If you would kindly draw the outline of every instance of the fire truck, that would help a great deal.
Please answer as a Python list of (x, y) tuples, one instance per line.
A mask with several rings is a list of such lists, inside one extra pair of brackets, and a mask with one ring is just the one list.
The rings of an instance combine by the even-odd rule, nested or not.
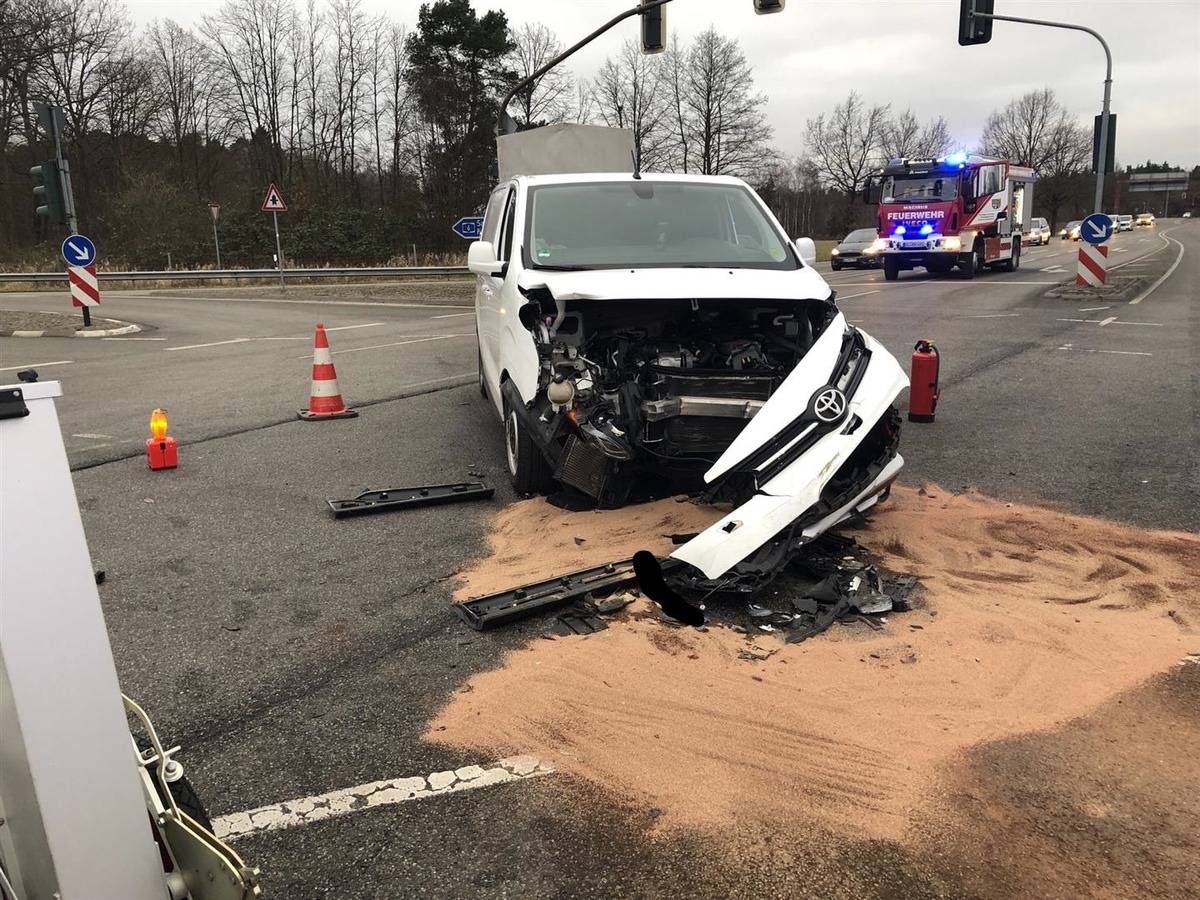
[(923, 267), (932, 273), (945, 274), (957, 267), (963, 278), (972, 278), (986, 268), (1014, 271), (1020, 266), (1021, 235), (1029, 232), (1035, 176), (1032, 168), (1014, 165), (1007, 160), (958, 153), (941, 158), (893, 159), (869, 181), (864, 197), (879, 204), (877, 253), (882, 260), (886, 280), (897, 280), (900, 271)]

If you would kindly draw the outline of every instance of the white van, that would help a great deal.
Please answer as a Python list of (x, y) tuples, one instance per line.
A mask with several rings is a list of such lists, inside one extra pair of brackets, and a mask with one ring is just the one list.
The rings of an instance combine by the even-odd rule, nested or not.
[(1031, 218), (1030, 230), (1025, 243), (1032, 245), (1039, 245), (1043, 246), (1049, 244), (1051, 237), (1051, 230), (1046, 219), (1038, 217)]

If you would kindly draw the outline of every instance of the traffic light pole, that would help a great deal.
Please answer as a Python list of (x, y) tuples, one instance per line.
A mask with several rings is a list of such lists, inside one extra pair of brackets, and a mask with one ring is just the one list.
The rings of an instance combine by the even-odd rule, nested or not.
[(664, 5), (672, 0), (645, 0), (647, 1), (616, 16), (577, 43), (554, 58), (515, 85), (501, 101), (498, 108), (496, 131), (498, 135), (515, 133), (518, 124), (507, 113), (507, 106), (517, 94), (534, 83), (543, 75), (579, 50), (626, 18)]
[(1092, 35), (1102, 44), (1106, 57), (1106, 75), (1104, 83), (1103, 99), (1096, 170), (1096, 183), (1094, 205), (1094, 213), (1101, 213), (1103, 205), (1104, 177), (1107, 163), (1107, 146), (1109, 138), (1109, 116), (1112, 76), (1112, 55), (1109, 47), (1101, 35), (1093, 29), (1081, 25), (977, 12), (971, 12), (971, 17), (1036, 25), (1082, 31)]

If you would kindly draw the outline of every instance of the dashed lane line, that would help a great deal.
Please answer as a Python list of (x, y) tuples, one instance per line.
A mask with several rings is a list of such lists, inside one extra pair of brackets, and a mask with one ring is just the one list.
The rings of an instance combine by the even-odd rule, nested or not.
[(214, 342), (180, 346), (165, 348), (166, 352), (190, 350), (249, 342), (253, 339), (249, 338), (238, 338), (229, 340)]
[(1007, 313), (1005, 314), (986, 314), (962, 316), (958, 318), (979, 319), (983, 319), (1007, 317), (1020, 317), (1020, 313)]
[(0, 367), (0, 371), (12, 371), (29, 368), (35, 368), (35, 369), (61, 365), (71, 364), (75, 361), (66, 360), (61, 361), (56, 361), (30, 364), (26, 364), (14, 366)]
[(1065, 344), (1054, 349), (1061, 351), (1065, 351), (1119, 355), (1146, 356), (1153, 356), (1151, 352), (1111, 350), (1088, 348), (1078, 348), (1073, 346), (1073, 344)]
[(233, 841), (254, 834), (294, 827), (345, 815), (362, 809), (372, 809), (518, 781), (554, 773), (554, 766), (531, 756), (517, 756), (502, 759), (487, 769), (476, 765), (418, 776), (378, 781), (217, 817), (213, 821), (213, 833), (223, 840)]
[(836, 299), (840, 301), (881, 293), (878, 289), (877, 290), (867, 291), (850, 295), (840, 296)]
[(475, 312), (469, 312), (465, 313), (460, 313), (432, 316), (431, 319), (442, 319), (471, 316), (475, 316)]
[[(467, 337), (474, 339), (476, 334), (472, 333), (441, 335), (424, 337), (378, 345), (331, 351), (331, 356), (363, 351), (388, 348), (428, 342)], [(299, 358), (308, 359), (308, 355)]]

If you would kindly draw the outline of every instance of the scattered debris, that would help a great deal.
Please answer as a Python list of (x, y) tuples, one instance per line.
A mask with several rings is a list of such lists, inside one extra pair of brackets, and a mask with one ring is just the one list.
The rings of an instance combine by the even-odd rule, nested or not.
[(756, 661), (764, 661), (768, 659), (777, 652), (777, 649), (767, 649), (754, 644), (740, 650), (738, 656), (742, 659)]
[(95, 582), (97, 585), (104, 584), (106, 580), (106, 571), (102, 569), (94, 571)]
[[(473, 629), (484, 630), (553, 608), (566, 605), (587, 595), (604, 596), (619, 589), (631, 586), (637, 581), (632, 559), (594, 567), (473, 598), (453, 605), (456, 612)], [(677, 563), (667, 559), (662, 565), (673, 568)]]
[(457, 483), (367, 491), (350, 500), (327, 500), (328, 504), (336, 518), (401, 508), (407, 508), (491, 498), (496, 490), (481, 482)]
[(663, 567), (658, 558), (648, 551), (642, 550), (635, 554), (632, 561), (639, 585), (646, 596), (660, 607), (663, 613), (681, 623), (695, 627), (702, 626), (705, 622), (703, 609), (693, 606), (666, 584), (663, 574)]
[(575, 544), (579, 546), (583, 545), (586, 541), (585, 538), (576, 535), (573, 539)]
[(553, 629), (555, 634), (562, 636), (591, 634), (608, 628), (607, 623), (600, 617), (598, 608), (592, 599), (590, 593), (583, 598), (575, 602), (569, 611), (558, 615)]

